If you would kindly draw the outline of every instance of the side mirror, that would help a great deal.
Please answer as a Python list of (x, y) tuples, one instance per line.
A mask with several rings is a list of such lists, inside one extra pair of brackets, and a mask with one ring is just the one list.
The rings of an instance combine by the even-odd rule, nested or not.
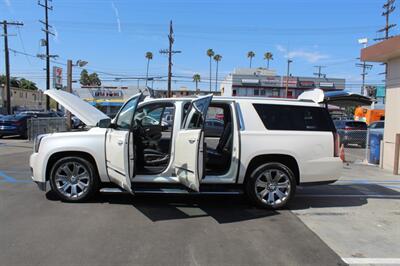
[(98, 122), (97, 126), (98, 124), (98, 127), (102, 128), (106, 128), (110, 127), (111, 123), (111, 119), (107, 118), (106, 119), (102, 119)]

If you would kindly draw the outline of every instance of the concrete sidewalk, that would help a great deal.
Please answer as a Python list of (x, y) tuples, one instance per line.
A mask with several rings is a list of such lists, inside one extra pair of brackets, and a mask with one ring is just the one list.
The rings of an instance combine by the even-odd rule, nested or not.
[[(325, 186), (300, 188), (297, 197), (303, 199), (295, 202), (291, 209), (300, 219), (347, 262), (351, 264), (396, 264), (400, 265), (400, 176), (396, 176), (375, 166), (356, 164), (351, 164), (343, 169), (342, 177), (334, 184)], [(302, 206), (295, 206), (301, 201)]]

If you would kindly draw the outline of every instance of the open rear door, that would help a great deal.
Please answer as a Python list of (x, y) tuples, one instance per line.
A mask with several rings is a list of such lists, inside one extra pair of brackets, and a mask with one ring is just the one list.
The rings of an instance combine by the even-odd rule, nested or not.
[(203, 160), (204, 152), (204, 128), (203, 130), (208, 108), (212, 99), (212, 95), (208, 95), (193, 100), (188, 110), (184, 120), (183, 125), (177, 135), (175, 145), (175, 164), (176, 174), (182, 184), (193, 190), (198, 192), (200, 187), (200, 181), (203, 176), (204, 170), (204, 164)]

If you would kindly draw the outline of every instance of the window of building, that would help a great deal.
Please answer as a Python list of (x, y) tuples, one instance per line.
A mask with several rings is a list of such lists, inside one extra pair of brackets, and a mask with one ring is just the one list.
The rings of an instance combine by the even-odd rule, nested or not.
[(232, 96), (236, 96), (237, 93), (235, 88), (234, 90), (233, 88), (232, 92)]
[(260, 92), (260, 96), (266, 96), (266, 89), (261, 89)]
[(36, 94), (33, 94), (33, 101), (36, 101)]
[(272, 92), (272, 96), (275, 97), (279, 97), (280, 95), (280, 90), (278, 89), (273, 89)]
[(259, 89), (254, 89), (254, 96), (259, 96), (260, 94), (260, 93)]
[(335, 128), (328, 112), (325, 108), (318, 107), (300, 106), (271, 105), (266, 104), (253, 104), (264, 125), (269, 130), (286, 130), (309, 131), (334, 131)]
[(247, 95), (247, 91), (246, 88), (239, 88), (238, 91), (238, 96), (246, 96)]
[(23, 98), (23, 92), (20, 92), (19, 94), (20, 98)]

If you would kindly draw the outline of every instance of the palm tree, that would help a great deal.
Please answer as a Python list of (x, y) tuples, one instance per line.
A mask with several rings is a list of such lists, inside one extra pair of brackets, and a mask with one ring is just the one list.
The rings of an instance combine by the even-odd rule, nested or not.
[(153, 58), (153, 53), (151, 52), (146, 52), (145, 57), (147, 60), (147, 67), (146, 76), (146, 80), (145, 85), (147, 89), (148, 76), (149, 68), (150, 59), (151, 61)]
[(255, 58), (255, 53), (253, 51), (249, 51), (247, 54), (247, 56), (250, 60), (250, 69), (252, 66), (252, 60), (254, 56)]
[(201, 78), (200, 74), (194, 74), (193, 77), (193, 82), (195, 82), (196, 86), (196, 94), (198, 91), (198, 84), (201, 80)]
[(216, 61), (216, 71), (215, 86), (215, 91), (217, 91), (218, 77), (218, 71), (219, 61), (221, 61), (222, 57), (221, 55), (217, 54), (212, 58)]
[(214, 49), (208, 49), (206, 53), (209, 58), (210, 74), (209, 80), (210, 78), (210, 84), (209, 89), (211, 93), (212, 81), (212, 58), (215, 54), (213, 50)]
[(273, 54), (270, 52), (266, 52), (264, 55), (264, 60), (267, 60), (267, 69), (269, 69), (269, 66), (270, 60), (273, 60)]

